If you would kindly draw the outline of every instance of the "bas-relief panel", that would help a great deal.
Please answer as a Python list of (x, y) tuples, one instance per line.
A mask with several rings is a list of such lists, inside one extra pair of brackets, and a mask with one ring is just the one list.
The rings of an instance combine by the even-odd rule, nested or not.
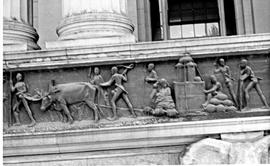
[[(155, 90), (154, 85), (155, 81), (152, 83), (145, 80), (149, 73), (148, 68), (149, 63), (138, 63), (126, 71), (127, 82), (120, 80), (123, 86), (129, 100), (138, 118), (131, 118), (127, 120), (128, 122), (121, 122), (121, 125), (132, 124), (130, 121), (136, 120), (140, 121), (143, 117), (142, 123), (148, 124), (150, 120), (144, 117), (155, 117), (159, 118), (168, 117), (164, 112), (156, 114), (146, 109), (154, 101), (150, 94)], [(175, 60), (168, 61), (153, 61), (154, 69), (159, 79), (164, 78), (167, 84), (164, 88), (157, 88), (157, 96), (167, 94), (160, 99), (172, 100), (178, 109), (178, 114), (172, 121), (204, 120), (210, 118), (218, 118), (224, 115), (211, 116), (211, 113), (206, 113), (202, 111), (204, 107), (197, 108), (197, 112), (193, 113), (194, 118), (189, 117), (185, 119), (185, 114), (189, 110), (180, 110), (176, 99), (182, 91), (186, 91), (185, 89), (177, 88), (179, 92), (175, 92), (174, 82), (181, 82), (183, 79), (183, 73), (177, 69), (176, 64), (179, 62)], [(54, 80), (56, 85), (75, 82), (89, 82), (89, 66), (85, 67), (80, 67), (57, 69), (50, 70), (46, 69), (37, 71), (23, 71), (24, 81), (28, 86), (28, 92), (33, 95), (37, 95), (35, 89), (42, 90), (48, 92), (52, 80)], [(237, 80), (239, 79), (239, 64), (241, 58), (247, 58), (249, 61), (248, 65), (252, 68), (256, 76), (264, 78), (260, 82), (260, 86), (268, 102), (270, 97), (269, 83), (270, 79), (269, 72), (269, 55), (254, 56), (253, 55), (240, 57), (223, 57), (226, 64), (230, 67), (231, 75), (233, 79), (232, 84), (233, 91), (237, 94), (238, 90)], [(35, 101), (28, 103), (35, 119), (37, 123), (46, 122), (58, 122), (71, 120), (65, 111), (40, 111), (41, 102)], [(194, 60), (196, 63), (196, 72), (192, 75), (200, 77), (205, 83), (206, 91), (215, 85), (211, 81), (210, 77), (214, 72), (214, 64), (218, 58), (199, 58)], [(95, 125), (94, 118), (94, 112), (85, 104), (79, 104), (67, 105), (71, 116), (75, 121), (88, 120)], [(115, 115), (117, 115), (121, 118), (130, 116), (133, 111), (130, 111), (128, 102), (124, 102), (124, 97), (120, 94), (116, 103), (117, 110)], [(107, 104), (103, 99), (99, 99), (102, 106), (103, 115), (99, 115), (102, 123), (106, 121), (108, 117), (112, 117), (114, 114), (112, 110), (112, 106)], [(105, 82), (113, 78), (111, 71), (112, 66), (104, 66), (97, 66), (100, 70), (100, 74)], [(250, 107), (254, 108), (263, 106), (258, 95), (255, 90), (251, 89), (250, 96)], [(19, 118), (22, 124), (29, 124), (31, 119), (24, 106), (21, 106), (21, 110), (19, 114)], [(117, 84), (113, 83), (105, 88), (108, 93), (110, 102), (114, 95)], [(231, 99), (228, 89), (221, 79), (218, 76), (216, 81), (221, 82), (222, 92), (226, 94)], [(14, 124), (14, 116), (6, 111), (4, 114), (4, 119), (9, 122), (11, 118)], [(121, 75), (129, 64), (124, 64), (127, 66), (120, 66), (118, 73)], [(231, 114), (227, 117), (238, 116), (235, 112), (230, 112), (224, 113), (225, 109), (221, 114)], [(12, 73), (12, 79), (16, 83), (16, 75), (20, 71)], [(8, 91), (9, 87), (7, 81), (4, 83), (5, 91), (10, 94)], [(199, 91), (195, 93), (204, 95), (202, 85)], [(154, 103), (160, 106), (164, 104), (156, 102), (156, 98)], [(9, 80), (10, 73), (6, 72), (6, 76)], [(253, 116), (257, 114), (253, 113), (246, 116)], [(91, 66), (92, 70), (92, 75), (95, 66)], [(185, 97), (179, 99), (185, 101)], [(200, 117), (196, 119), (196, 115), (200, 115)], [(169, 119), (160, 121), (170, 121), (170, 117)], [(259, 115), (266, 115), (265, 114), (257, 113)], [(192, 69), (188, 72), (194, 72)], [(188, 93), (194, 93), (189, 90)], [(165, 102), (165, 108), (168, 103)], [(189, 102), (182, 102), (184, 104)], [(188, 85), (188, 80), (186, 80)], [(7, 117), (12, 116), (12, 118)]]

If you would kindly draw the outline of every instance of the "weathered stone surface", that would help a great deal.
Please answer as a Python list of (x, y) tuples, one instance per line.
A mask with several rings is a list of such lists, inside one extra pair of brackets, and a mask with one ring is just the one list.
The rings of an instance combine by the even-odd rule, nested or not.
[(183, 158), (181, 158), (181, 163), (185, 165), (196, 164), (227, 164), (229, 163), (228, 152), (229, 154), (231, 144), (226, 142), (213, 139), (209, 138), (207, 138), (196, 143), (191, 145), (191, 146), (185, 154)]
[(178, 156), (183, 150), (185, 146), (175, 146), (173, 147), (159, 147), (151, 148), (129, 149), (125, 150), (123, 149), (119, 150), (105, 151), (87, 152), (81, 153), (71, 153), (52, 155), (43, 155), (38, 157), (36, 156), (26, 157), (28, 156), (13, 157), (4, 160), (4, 165), (14, 166), (18, 165), (23, 166), (36, 166), (51, 165), (55, 166), (62, 165), (75, 166), (80, 165), (84, 166), (89, 165), (133, 165), (178, 165), (179, 161)]
[(262, 131), (259, 131), (257, 132), (238, 133), (231, 133), (221, 134), (221, 139), (225, 141), (233, 143), (236, 142), (253, 142), (258, 140), (262, 138), (263, 138), (264, 134), (264, 132)]
[(243, 142), (238, 142), (232, 143), (220, 140), (208, 138), (191, 145), (185, 154), (181, 159), (181, 163), (186, 165), (187, 164), (264, 164), (268, 163), (268, 151), (270, 144), (270, 136), (267, 136), (254, 142)]

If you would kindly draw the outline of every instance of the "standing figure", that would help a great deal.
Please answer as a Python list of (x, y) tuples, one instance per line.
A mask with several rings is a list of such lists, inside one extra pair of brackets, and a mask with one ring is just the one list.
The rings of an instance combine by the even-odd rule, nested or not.
[(236, 96), (233, 90), (233, 83), (232, 85), (233, 77), (232, 79), (231, 74), (229, 66), (225, 65), (225, 62), (223, 58), (220, 58), (216, 63), (216, 70), (215, 68), (214, 73), (220, 73), (222, 74), (225, 81), (225, 84), (228, 89), (230, 95), (233, 101), (236, 106), (238, 105), (237, 101)]
[(133, 118), (135, 118), (137, 117), (135, 113), (132, 105), (128, 97), (128, 93), (123, 85), (123, 82), (127, 82), (127, 76), (126, 74), (128, 70), (133, 68), (133, 65), (128, 65), (130, 66), (122, 66), (126, 68), (123, 72), (122, 74), (118, 73), (118, 69), (116, 66), (112, 67), (111, 71), (112, 75), (111, 79), (108, 81), (100, 84), (101, 87), (105, 87), (110, 86), (114, 84), (116, 87), (112, 92), (113, 96), (111, 100), (113, 113), (113, 117), (110, 119), (115, 120), (119, 117), (118, 116), (116, 110), (116, 102), (121, 96), (126, 103), (129, 108)]
[[(91, 68), (89, 69), (89, 73), (88, 75), (90, 78), (89, 82), (94, 85), (96, 86), (94, 87), (96, 87), (98, 91), (97, 96), (97, 101), (100, 97), (100, 94), (102, 94), (104, 98), (106, 106), (107, 105), (109, 105), (108, 95), (107, 91), (106, 91), (101, 88), (100, 87), (99, 85), (104, 82), (104, 80), (100, 73), (100, 69), (97, 67), (95, 67), (94, 70), (94, 74), (95, 75), (91, 76)], [(95, 102), (97, 102), (96, 100)]]
[(20, 125), (19, 114), (20, 110), (19, 108), (21, 105), (22, 104), (25, 108), (31, 121), (31, 124), (27, 126), (29, 126), (30, 127), (35, 125), (36, 123), (35, 119), (34, 119), (31, 111), (27, 101), (28, 98), (31, 98), (29, 94), (27, 92), (27, 88), (26, 84), (22, 81), (22, 76), (19, 72), (16, 76), (16, 82), (14, 86), (12, 80), (10, 80), (10, 87), (12, 92), (16, 92), (16, 98), (15, 103), (13, 107), (14, 114), (15, 120), (15, 124), (13, 125)]
[[(241, 96), (240, 98), (240, 107), (244, 106), (243, 111), (244, 110), (246, 110), (250, 108), (250, 100), (249, 91), (253, 88), (255, 88), (262, 102), (267, 109), (269, 106), (266, 100), (265, 96), (264, 96), (259, 84), (259, 80), (263, 79), (262, 78), (256, 77), (253, 71), (250, 66), (247, 65), (248, 61), (246, 59), (242, 59), (240, 63), (240, 97), (243, 93), (246, 103), (245, 105), (242, 104), (242, 97)], [(247, 86), (245, 87), (244, 88), (244, 83), (247, 82)]]
[(149, 63), (147, 67), (147, 70), (149, 74), (145, 77), (145, 81), (149, 83), (153, 83), (157, 82), (158, 78), (156, 71), (154, 69), (155, 65), (153, 63)]
[(207, 99), (205, 103), (201, 105), (205, 108), (209, 103), (210, 99), (211, 99), (215, 96), (220, 92), (221, 92), (222, 88), (221, 84), (219, 83), (221, 82), (218, 82), (216, 77), (213, 75), (211, 75), (210, 78), (211, 83), (212, 87), (208, 90), (204, 90), (203, 92), (207, 95)]

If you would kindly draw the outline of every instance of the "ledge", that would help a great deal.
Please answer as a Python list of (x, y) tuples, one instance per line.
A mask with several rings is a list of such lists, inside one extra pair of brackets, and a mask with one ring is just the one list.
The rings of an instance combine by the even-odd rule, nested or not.
[(141, 148), (146, 148), (168, 146), (173, 146), (186, 145), (197, 141), (203, 138), (219, 134), (239, 132), (246, 132), (270, 130), (269, 120), (270, 122), (270, 116), (264, 117), (238, 118), (228, 119), (210, 120), (191, 122), (182, 122), (162, 124), (157, 124), (141, 126), (124, 127), (97, 129), (91, 129), (71, 131), (25, 134), (8, 134), (4, 135), (3, 142), (4, 147), (3, 154), (4, 157), (18, 156), (54, 154), (97, 151), (118, 149)]
[(135, 63), (165, 60), (176, 60), (186, 51), (190, 52), (193, 58), (215, 57), (220, 56), (232, 56), (252, 54), (270, 54), (270, 34), (254, 34), (256, 35), (232, 36), (222, 37), (200, 38), (190, 39), (174, 40), (154, 42), (141, 42), (133, 44), (120, 44), (86, 47), (77, 47), (58, 49), (51, 49), (35, 51), (4, 53), (4, 69), (9, 71), (24, 70), (33, 70), (44, 69), (61, 68), (79, 66), (88, 66), (92, 64), (97, 65), (104, 65), (126, 63)]

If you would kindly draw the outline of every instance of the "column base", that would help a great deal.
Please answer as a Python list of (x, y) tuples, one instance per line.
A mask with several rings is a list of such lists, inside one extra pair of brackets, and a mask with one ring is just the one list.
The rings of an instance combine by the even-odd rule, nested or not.
[(26, 44), (4, 44), (3, 47), (3, 51), (6, 52), (23, 51), (31, 50), (31, 48)]
[(3, 26), (3, 39), (4, 51), (14, 51), (29, 50), (33, 50), (40, 49), (40, 47), (36, 43), (39, 37), (35, 29), (31, 26), (25, 23), (20, 22), (15, 20), (10, 20), (4, 19)]
[(87, 39), (82, 39), (70, 40), (56, 41), (46, 42), (45, 44), (45, 48), (49, 49), (64, 48), (84, 47), (90, 46), (107, 45), (116, 44), (120, 44), (135, 43), (136, 41), (135, 36), (133, 35), (125, 35), (127, 36), (110, 37), (106, 37)]
[(88, 13), (70, 16), (63, 19), (57, 28), (57, 33), (59, 37), (58, 40), (65, 40), (88, 39), (92, 39), (108, 37), (117, 37), (121, 36), (132, 35), (132, 34), (134, 30), (134, 26), (130, 20), (125, 16), (120, 14), (113, 13), (99, 12), (94, 12), (92, 13)]

